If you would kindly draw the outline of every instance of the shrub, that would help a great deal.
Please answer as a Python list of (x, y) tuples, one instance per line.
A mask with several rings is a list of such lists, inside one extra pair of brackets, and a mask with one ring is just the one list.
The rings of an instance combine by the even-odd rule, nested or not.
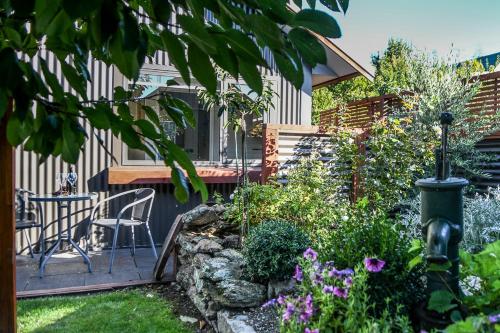
[(288, 222), (280, 221), (266, 221), (252, 228), (244, 244), (244, 255), (246, 259), (248, 276), (253, 280), (260, 282), (266, 282), (270, 280), (282, 280), (290, 276), (297, 262), (297, 257), (309, 246), (310, 241), (307, 235), (297, 227)]
[(318, 243), (321, 249), (320, 256), (323, 260), (333, 260), (338, 267), (352, 267), (368, 256), (374, 256), (386, 259), (386, 266), (384, 271), (368, 278), (368, 293), (371, 301), (375, 303), (375, 310), (380, 314), (386, 307), (386, 298), (391, 298), (391, 306), (401, 302), (408, 310), (423, 297), (423, 285), (422, 278), (423, 272), (420, 267), (410, 271), (407, 264), (413, 257), (409, 252), (411, 239), (406, 236), (401, 227), (392, 220), (387, 218), (384, 213), (371, 210), (366, 198), (359, 201), (356, 205), (344, 210), (344, 216), (329, 226), (325, 225), (318, 229)]
[(380, 274), (380, 270), (383, 270), (383, 261), (373, 258), (367, 258), (371, 264), (373, 260), (377, 265), (370, 265), (366, 261), (364, 266), (358, 264), (355, 270), (349, 269), (339, 270), (334, 267), (332, 262), (322, 263), (316, 259), (316, 253), (311, 249), (307, 249), (296, 268), (294, 276), (297, 282), (299, 291), (298, 296), (279, 296), (276, 300), (272, 300), (265, 305), (277, 304), (281, 313), (281, 332), (291, 333), (314, 332), (412, 332), (408, 318), (400, 313), (399, 309), (393, 312), (385, 309), (380, 316), (373, 315), (373, 306), (367, 294), (369, 287), (367, 281), (369, 276)]

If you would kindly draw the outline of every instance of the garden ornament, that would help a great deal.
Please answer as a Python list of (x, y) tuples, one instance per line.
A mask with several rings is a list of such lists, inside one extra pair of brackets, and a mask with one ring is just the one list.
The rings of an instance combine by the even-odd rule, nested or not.
[[(462, 189), (469, 184), (465, 178), (450, 177), (450, 165), (448, 157), (448, 128), (454, 119), (450, 113), (441, 113), (440, 119), (442, 128), (441, 141), (441, 148), (436, 150), (436, 174), (434, 178), (421, 179), (416, 182), (421, 194), (421, 211), (422, 233), (426, 245), (427, 277), (427, 287), (426, 292), (427, 300), (434, 291), (450, 291), (458, 298), (460, 294), (459, 281), (459, 243), (463, 237), (463, 196)], [(424, 329), (445, 327), (450, 322), (448, 314), (439, 314), (428, 311), (425, 303), (419, 314)]]

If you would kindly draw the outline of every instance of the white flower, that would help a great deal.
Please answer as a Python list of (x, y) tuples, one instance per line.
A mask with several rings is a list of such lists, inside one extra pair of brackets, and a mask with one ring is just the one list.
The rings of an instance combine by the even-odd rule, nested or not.
[(349, 217), (345, 215), (343, 216), (342, 217), (342, 221), (346, 222), (347, 221), (349, 220)]

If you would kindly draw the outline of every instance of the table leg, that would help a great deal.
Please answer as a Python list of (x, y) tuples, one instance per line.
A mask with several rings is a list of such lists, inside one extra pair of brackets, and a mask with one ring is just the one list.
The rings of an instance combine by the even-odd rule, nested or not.
[(44, 252), (42, 255), (39, 272), (40, 270), (40, 278), (44, 277), (43, 276), (45, 267), (48, 261), (51, 257), (58, 247), (62, 245), (62, 227), (63, 229), (62, 222), (61, 214), (62, 210), (61, 203), (57, 201), (57, 210), (58, 236), (57, 241), (47, 250), (46, 255)]
[(88, 271), (92, 273), (92, 267), (91, 262), (89, 258), (86, 253), (82, 250), (76, 242), (74, 242), (71, 236), (71, 204), (72, 203), (68, 202), (67, 207), (67, 238), (68, 244), (72, 245), (83, 258), (88, 267)]

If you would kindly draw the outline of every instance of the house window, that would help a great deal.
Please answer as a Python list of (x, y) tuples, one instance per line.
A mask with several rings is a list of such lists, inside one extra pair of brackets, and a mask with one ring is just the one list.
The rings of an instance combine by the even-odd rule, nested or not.
[[(134, 84), (129, 84), (129, 89), (133, 91), (133, 97), (141, 99), (128, 103), (132, 114), (137, 119), (146, 118), (145, 113), (142, 106), (146, 105), (154, 109), (159, 115), (161, 126), (166, 136), (168, 137), (187, 152), (191, 160), (201, 162), (207, 162), (212, 159), (214, 147), (212, 142), (216, 142), (211, 136), (216, 132), (213, 126), (215, 122), (213, 112), (205, 110), (198, 99), (196, 90), (187, 86), (167, 84), (171, 80), (182, 82), (181, 78), (171, 75), (154, 73), (146, 74), (141, 75), (138, 81)], [(196, 120), (196, 124), (195, 128), (188, 127), (184, 129), (177, 127), (165, 111), (160, 108), (158, 100), (162, 93), (168, 93), (173, 97), (181, 99), (188, 103), (192, 107)], [(134, 165), (140, 165), (155, 164), (155, 162), (146, 154), (140, 150), (123, 145), (123, 164)], [(158, 164), (162, 164), (160, 155), (158, 155)]]

